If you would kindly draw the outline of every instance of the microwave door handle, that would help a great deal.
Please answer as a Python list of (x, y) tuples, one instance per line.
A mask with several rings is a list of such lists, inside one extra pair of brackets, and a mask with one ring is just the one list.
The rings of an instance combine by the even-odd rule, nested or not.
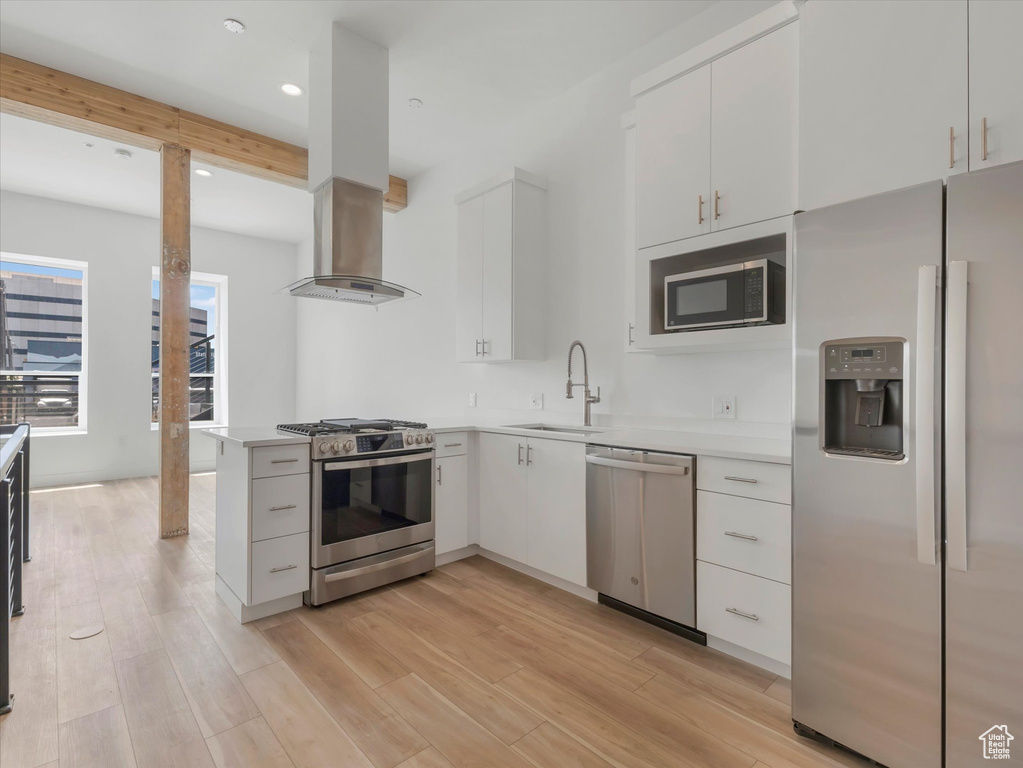
[(919, 266), (918, 276), (916, 368), (915, 411), (916, 498), (917, 560), (926, 565), (936, 565), (936, 512), (935, 473), (935, 374), (937, 265)]

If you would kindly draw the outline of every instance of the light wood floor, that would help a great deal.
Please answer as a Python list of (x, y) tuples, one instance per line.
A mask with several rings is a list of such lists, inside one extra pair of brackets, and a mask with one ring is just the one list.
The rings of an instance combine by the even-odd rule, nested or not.
[[(429, 575), (316, 609), (302, 609), (242, 627), (214, 595), (214, 475), (192, 476), (191, 535), (161, 542), (157, 537), (155, 480), (149, 478), (32, 493), (33, 561), (25, 566), (25, 616), (15, 620), (12, 644), (14, 712), (0, 719), (0, 765), (6, 768), (45, 766), (181, 766), (400, 768), (773, 768), (863, 765), (852, 758), (796, 737), (791, 730), (787, 681), (477, 557), (443, 567)], [(101, 624), (106, 631), (86, 640), (71, 641), (70, 631)]]

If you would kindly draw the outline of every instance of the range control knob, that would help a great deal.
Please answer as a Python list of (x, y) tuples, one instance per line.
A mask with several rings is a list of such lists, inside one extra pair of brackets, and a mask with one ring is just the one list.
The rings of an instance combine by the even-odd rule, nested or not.
[(344, 444), (343, 447), (346, 452), (352, 451), (355, 447), (355, 443), (351, 440), (347, 440)]
[(334, 441), (331, 446), (333, 452), (338, 453), (341, 451), (341, 445), (339, 441)]
[(408, 445), (414, 444), (413, 443), (415, 439), (413, 435), (409, 434), (408, 433), (405, 437), (405, 443)]
[(421, 444), (424, 442), (424, 438), (422, 434), (418, 434), (417, 436), (416, 434), (415, 440), (416, 444)]
[(321, 442), (319, 445), (319, 452), (322, 453), (327, 453), (329, 449), (329, 445), (325, 442)]
[(434, 437), (432, 433), (427, 433), (426, 438), (426, 443), (432, 443), (434, 439)]

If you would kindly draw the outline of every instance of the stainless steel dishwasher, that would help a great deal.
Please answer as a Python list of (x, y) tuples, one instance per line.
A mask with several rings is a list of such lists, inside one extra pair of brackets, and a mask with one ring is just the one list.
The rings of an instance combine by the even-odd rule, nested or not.
[(600, 594), (600, 601), (699, 641), (705, 642), (705, 635), (694, 630), (696, 615), (695, 564), (694, 457), (589, 445), (586, 454), (587, 586)]

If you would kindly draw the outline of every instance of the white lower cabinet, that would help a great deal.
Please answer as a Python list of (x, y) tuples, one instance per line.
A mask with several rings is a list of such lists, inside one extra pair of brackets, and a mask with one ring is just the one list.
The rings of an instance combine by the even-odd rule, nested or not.
[(251, 577), (252, 587), (251, 596), (253, 605), (263, 603), (303, 592), (309, 588), (309, 563), (310, 549), (308, 532), (296, 534), (252, 543), (251, 555)]
[(438, 555), (466, 547), (469, 543), (469, 465), (468, 456), (464, 454), (444, 457), (436, 459), (435, 530), (435, 548)]
[(758, 577), (709, 563), (697, 561), (697, 627), (710, 635), (750, 650), (787, 665), (791, 663), (791, 589), (789, 585)]
[(480, 547), (580, 585), (586, 585), (585, 525), (585, 447), (582, 443), (483, 433), (479, 443), (480, 491)]

